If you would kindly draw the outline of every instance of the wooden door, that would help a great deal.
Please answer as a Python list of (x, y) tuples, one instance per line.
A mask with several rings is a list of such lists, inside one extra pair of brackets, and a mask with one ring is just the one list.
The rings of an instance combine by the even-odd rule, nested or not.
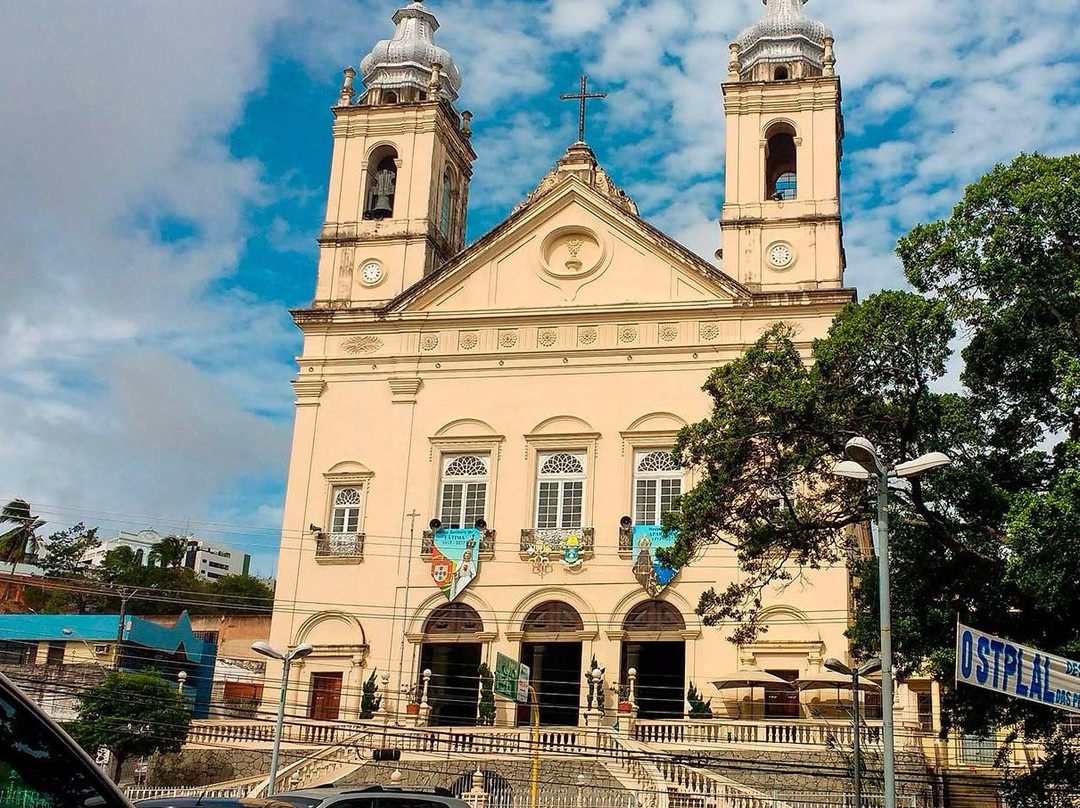
[(311, 691), (309, 717), (314, 720), (329, 721), (337, 720), (339, 716), (343, 673), (339, 672), (333, 673), (312, 673), (311, 678)]

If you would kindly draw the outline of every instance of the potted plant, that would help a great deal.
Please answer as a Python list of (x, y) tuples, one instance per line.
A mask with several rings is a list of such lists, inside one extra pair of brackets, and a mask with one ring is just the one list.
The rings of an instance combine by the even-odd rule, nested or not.
[(416, 685), (411, 685), (403, 688), (403, 692), (406, 703), (406, 712), (410, 715), (419, 715), (421, 706), (417, 694), (418, 689)]
[(689, 718), (702, 719), (714, 718), (711, 708), (711, 698), (705, 701), (694, 685), (691, 681), (687, 695), (687, 701), (689, 705)]
[(493, 686), (494, 676), (489, 667), (486, 663), (481, 663), (478, 670), (480, 681), (480, 692), (477, 713), (477, 726), (494, 726), (496, 714)]
[(380, 708), (382, 699), (376, 679), (377, 671), (372, 671), (371, 676), (362, 684), (362, 697), (360, 715), (361, 720), (371, 719)]
[(633, 709), (633, 705), (629, 697), (629, 685), (620, 685), (618, 688), (618, 699), (617, 708), (619, 713), (631, 713)]

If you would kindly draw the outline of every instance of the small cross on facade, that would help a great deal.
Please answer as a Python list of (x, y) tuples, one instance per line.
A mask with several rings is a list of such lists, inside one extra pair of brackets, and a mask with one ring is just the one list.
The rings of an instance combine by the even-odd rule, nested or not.
[(588, 76), (582, 75), (580, 81), (580, 92), (577, 94), (564, 94), (560, 95), (560, 100), (577, 100), (580, 102), (579, 113), (579, 119), (578, 142), (585, 142), (586, 101), (590, 99), (602, 99), (607, 97), (607, 93), (589, 93), (587, 88)]

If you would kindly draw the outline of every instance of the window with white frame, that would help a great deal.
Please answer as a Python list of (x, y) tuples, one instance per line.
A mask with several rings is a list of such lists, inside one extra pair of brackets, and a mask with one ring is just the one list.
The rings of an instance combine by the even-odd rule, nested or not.
[(466, 528), (473, 527), (478, 519), (485, 519), (485, 514), (489, 472), (489, 457), (485, 455), (464, 454), (466, 455), (444, 455), (443, 464), (439, 517), (444, 527), (451, 528)]
[(360, 486), (343, 486), (334, 488), (333, 497), (333, 505), (331, 517), (331, 541), (339, 542), (351, 539), (355, 539), (360, 532), (362, 496), (362, 490)]
[(538, 455), (538, 482), (536, 524), (536, 529), (570, 529), (582, 527), (583, 521), (584, 489), (586, 477), (586, 456), (584, 452), (545, 452)]
[(642, 525), (660, 525), (662, 515), (672, 510), (675, 498), (682, 493), (682, 472), (670, 450), (637, 450), (635, 454), (634, 495), (634, 523)]

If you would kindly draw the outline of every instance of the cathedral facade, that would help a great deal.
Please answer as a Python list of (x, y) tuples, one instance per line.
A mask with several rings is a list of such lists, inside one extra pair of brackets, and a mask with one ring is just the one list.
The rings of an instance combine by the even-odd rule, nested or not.
[[(596, 705), (599, 686), (609, 723), (620, 705), (643, 719), (681, 719), (691, 685), (731, 718), (799, 717), (807, 704), (784, 686), (715, 690), (710, 682), (743, 670), (765, 671), (787, 680), (819, 674), (826, 657), (846, 658), (849, 582), (846, 568), (833, 567), (770, 595), (763, 615), (770, 629), (753, 645), (731, 645), (724, 627), (705, 627), (693, 610), (701, 593), (740, 575), (733, 550), (719, 542), (682, 570), (658, 563), (654, 551), (672, 540), (659, 527), (661, 515), (696, 479), (670, 455), (678, 430), (708, 415), (709, 399), (700, 389), (712, 368), (737, 356), (778, 320), (794, 324), (806, 352), (855, 293), (845, 286), (839, 195), (842, 117), (831, 35), (802, 11), (802, 0), (767, 0), (764, 16), (733, 43), (722, 89), (727, 124), (722, 270), (650, 225), (584, 142), (575, 142), (506, 220), (469, 246), (464, 239), (473, 160), (469, 114), (456, 109), (462, 79), (449, 53), (435, 43), (438, 19), (421, 1), (398, 10), (392, 38), (376, 44), (357, 72), (348, 68), (334, 113), (334, 150), (314, 300), (293, 315), (305, 338), (295, 386), (296, 412), (271, 641), (280, 650), (310, 642), (315, 650), (292, 666), (290, 712), (324, 720), (359, 718), (363, 685), (374, 673), (388, 711), (431, 726), (477, 723), (481, 665), (496, 669), (499, 655), (527, 666), (542, 724), (577, 726)], [(502, 725), (525, 719), (510, 700), (497, 699), (495, 719)]]

